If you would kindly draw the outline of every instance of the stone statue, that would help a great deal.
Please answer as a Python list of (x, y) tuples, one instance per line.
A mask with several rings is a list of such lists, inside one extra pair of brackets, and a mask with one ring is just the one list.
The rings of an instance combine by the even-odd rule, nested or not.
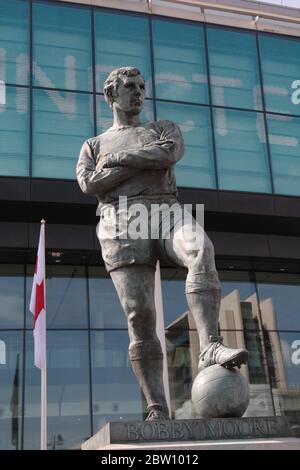
[[(114, 119), (113, 126), (102, 134), (87, 140), (82, 146), (77, 167), (77, 178), (82, 191), (96, 196), (99, 202), (98, 211), (100, 218), (98, 234), (104, 261), (115, 287), (127, 318), (130, 343), (129, 352), (131, 363), (148, 405), (147, 420), (168, 419), (169, 412), (165, 397), (162, 374), (163, 370), (163, 356), (160, 343), (156, 334), (156, 314), (154, 302), (154, 278), (157, 259), (167, 259), (177, 266), (187, 268), (186, 291), (187, 302), (195, 322), (200, 341), (199, 371), (216, 363), (231, 369), (247, 362), (248, 352), (243, 349), (232, 349), (222, 345), (222, 337), (218, 336), (218, 322), (221, 291), (215, 264), (213, 246), (203, 229), (191, 216), (182, 224), (183, 206), (179, 203), (174, 170), (174, 166), (184, 155), (184, 143), (179, 126), (168, 120), (141, 124), (140, 115), (145, 98), (145, 82), (138, 68), (123, 67), (112, 71), (104, 83), (104, 95), (113, 112)], [(164, 204), (163, 219), (168, 216), (173, 208), (171, 225), (166, 229), (160, 220), (154, 227), (157, 232), (154, 238), (151, 225), (151, 236), (141, 238), (124, 236), (123, 224), (116, 229), (116, 220), (132, 221), (133, 214), (121, 207), (120, 198), (127, 196), (127, 203), (142, 205), (150, 210), (154, 205)], [(194, 230), (198, 231), (198, 241), (191, 246), (185, 233), (189, 234)], [(110, 215), (112, 206), (115, 210), (114, 218)], [(149, 217), (144, 223), (144, 229), (150, 222)]]

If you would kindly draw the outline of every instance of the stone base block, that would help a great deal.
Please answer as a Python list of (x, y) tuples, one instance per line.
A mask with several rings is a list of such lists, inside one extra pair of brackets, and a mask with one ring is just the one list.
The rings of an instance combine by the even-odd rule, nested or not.
[(130, 445), (134, 444), (159, 442), (167, 444), (176, 442), (180, 443), (198, 441), (261, 439), (284, 437), (289, 437), (292, 435), (290, 429), (289, 422), (287, 417), (250, 417), (246, 418), (224, 418), (162, 421), (126, 422), (109, 422), (99, 431), (93, 436), (82, 444), (81, 450), (93, 450), (102, 449), (113, 444), (126, 444)]

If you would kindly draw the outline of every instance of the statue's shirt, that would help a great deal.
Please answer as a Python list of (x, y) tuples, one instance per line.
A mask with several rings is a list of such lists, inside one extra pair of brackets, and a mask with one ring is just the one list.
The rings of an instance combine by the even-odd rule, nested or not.
[[(159, 121), (151, 123), (128, 127), (111, 128), (102, 134), (87, 140), (82, 146), (77, 167), (77, 178), (82, 190), (87, 193), (95, 195), (101, 204), (117, 201), (120, 196), (134, 197), (142, 195), (146, 197), (165, 195), (177, 195), (177, 189), (174, 171), (174, 164), (183, 156), (184, 148), (182, 136), (178, 126), (170, 121)], [(116, 164), (113, 168), (101, 168), (108, 154), (119, 160), (120, 165)]]

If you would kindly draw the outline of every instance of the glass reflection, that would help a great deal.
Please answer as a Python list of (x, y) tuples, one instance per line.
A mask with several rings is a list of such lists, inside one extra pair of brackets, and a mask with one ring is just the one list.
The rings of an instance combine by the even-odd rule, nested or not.
[(300, 115), (300, 107), (298, 106), (299, 88), (298, 82), (300, 75), (300, 62), (299, 51), (300, 43), (299, 38), (289, 38), (271, 35), (259, 34), (259, 40), (264, 88), (264, 92), (266, 107), (267, 111), (289, 114)]
[(55, 90), (39, 90), (35, 89), (33, 92), (33, 176), (38, 177), (75, 179), (75, 171), (80, 149), (85, 139), (90, 138), (93, 134), (93, 114), (92, 95), (87, 94), (63, 92)]
[(27, 176), (29, 171), (28, 144), (29, 140), (28, 131), (29, 124), (28, 119), (29, 115), (28, 108), (29, 107), (28, 98), (29, 94), (28, 89), (20, 87), (14, 87), (8, 86), (4, 88), (5, 102), (0, 101), (0, 175), (11, 176)]
[(24, 324), (24, 270), (23, 266), (15, 265), (0, 265), (0, 322), (1, 328), (23, 328)]
[[(88, 332), (76, 331), (47, 331), (47, 375), (48, 439), (47, 445), (48, 449), (79, 449), (82, 442), (90, 436), (91, 431), (89, 409), (89, 385), (88, 342)], [(40, 370), (34, 367), (33, 348), (33, 335), (31, 331), (26, 334), (26, 362), (25, 395), (24, 449), (38, 449), (40, 444)]]
[(267, 154), (265, 127), (262, 114), (253, 112), (239, 111), (219, 108), (215, 108), (213, 113), (214, 117), (216, 150), (219, 181), (221, 189), (261, 192), (267, 193), (271, 192), (271, 185)]
[(91, 68), (92, 59), (91, 36), (91, 15), (90, 10), (83, 8), (77, 8), (58, 5), (41, 4), (33, 2), (33, 75), (34, 85), (45, 87), (75, 90), (89, 91), (92, 89)]
[(0, 331), (0, 422), (0, 449), (13, 450), (17, 450), (21, 448), (21, 439), (22, 427), (21, 423), (22, 401), (23, 354), (23, 332), (11, 331)]
[(0, 79), (7, 83), (22, 85), (27, 85), (29, 81), (29, 24), (28, 20), (29, 14), (29, 2), (21, 0), (0, 1), (0, 42), (1, 46), (0, 51)]
[(299, 178), (300, 176), (300, 164), (299, 160), (300, 148), (300, 118), (291, 116), (275, 115), (267, 114), (270, 150), (275, 191), (278, 194), (283, 194), (299, 196), (300, 192)]
[(153, 36), (156, 96), (161, 99), (168, 99), (176, 101), (182, 101), (194, 103), (208, 103), (208, 94), (206, 64), (203, 27), (200, 25), (185, 24), (184, 22), (167, 21), (159, 19), (154, 19), (153, 24)]
[(128, 355), (128, 347), (129, 341), (127, 331), (113, 331), (106, 330), (92, 332), (91, 337), (92, 361), (93, 401), (94, 431), (98, 431), (107, 421), (134, 420), (142, 420), (145, 407), (140, 389), (131, 367), (130, 361)]
[(189, 187), (193, 187), (212, 188), (216, 187), (212, 143), (212, 136), (210, 114), (208, 108), (199, 106), (187, 105), (162, 102), (157, 101), (157, 115), (160, 120), (171, 119), (177, 123), (182, 131), (185, 145), (185, 149), (184, 158), (178, 162), (175, 168), (176, 177), (178, 186)]
[(262, 110), (262, 102), (257, 53), (256, 38), (254, 34), (250, 33), (214, 27), (207, 28), (208, 38), (208, 42), (209, 58), (213, 104), (220, 106), (224, 106)]
[(300, 290), (300, 275), (272, 273), (257, 273), (256, 275), (258, 292), (262, 317), (262, 321), (265, 329), (270, 330), (300, 330), (299, 302)]

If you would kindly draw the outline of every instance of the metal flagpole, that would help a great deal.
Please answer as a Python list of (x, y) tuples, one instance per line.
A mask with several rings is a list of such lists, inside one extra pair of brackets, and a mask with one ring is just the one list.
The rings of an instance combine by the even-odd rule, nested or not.
[(43, 345), (44, 351), (44, 365), (41, 371), (41, 450), (47, 450), (47, 366), (46, 343), (46, 284), (46, 274), (45, 251), (45, 221), (44, 219), (40, 221), (44, 226), (44, 307), (45, 313), (44, 332), (44, 336), (45, 340)]

